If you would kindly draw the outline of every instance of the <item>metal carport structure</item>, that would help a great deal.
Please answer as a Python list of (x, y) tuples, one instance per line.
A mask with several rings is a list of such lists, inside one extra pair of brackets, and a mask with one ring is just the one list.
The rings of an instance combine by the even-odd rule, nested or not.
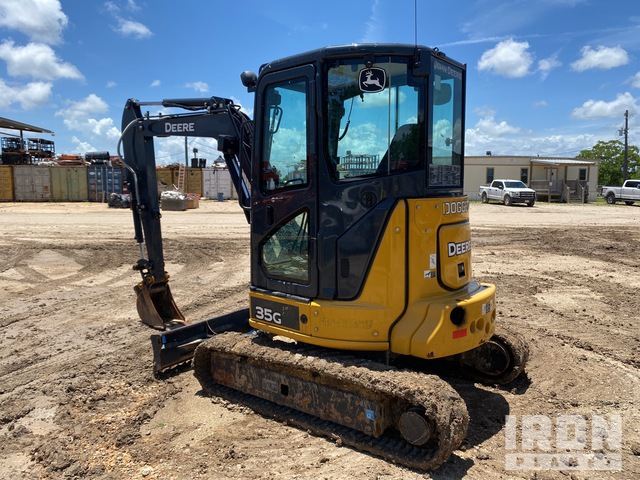
[[(24, 132), (44, 133), (48, 133), (53, 136), (56, 134), (51, 130), (2, 117), (0, 117), (0, 129), (11, 130), (17, 130), (19, 135), (0, 131), (0, 135), (4, 136), (2, 143), (2, 151), (3, 159), (2, 163), (8, 163), (4, 157), (6, 154), (10, 157), (18, 157), (17, 163), (21, 163), (24, 163), (20, 160), (24, 158), (30, 159), (28, 150), (32, 150), (25, 145)], [(53, 154), (53, 142), (41, 139), (27, 139), (35, 141), (39, 147), (41, 142), (50, 145), (52, 156)], [(49, 148), (46, 153), (40, 152), (40, 147), (33, 152), (35, 157), (44, 156), (48, 156)], [(13, 141), (8, 137), (12, 137), (17, 140)], [(16, 163), (12, 161), (9, 163)]]

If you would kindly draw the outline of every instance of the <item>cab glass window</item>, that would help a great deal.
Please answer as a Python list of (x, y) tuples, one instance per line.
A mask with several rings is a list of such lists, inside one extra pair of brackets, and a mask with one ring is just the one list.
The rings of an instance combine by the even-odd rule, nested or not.
[(432, 77), (430, 83), (432, 103), (431, 110), (428, 143), (431, 154), (429, 158), (428, 181), (428, 187), (462, 187), (463, 123), (462, 115), (463, 111), (463, 73), (461, 69), (432, 56)]
[(424, 168), (423, 150), (424, 138), (419, 104), (424, 95), (422, 87), (412, 84), (405, 59), (377, 58), (375, 63), (366, 64), (356, 60), (351, 61), (343, 60), (329, 67), (327, 73), (328, 96), (326, 122), (328, 159), (330, 170), (335, 178), (341, 180), (373, 175), (388, 175)]
[(308, 212), (304, 211), (285, 223), (266, 240), (261, 249), (261, 265), (269, 277), (277, 279), (305, 283), (309, 283), (309, 247)]
[(299, 188), (308, 185), (307, 118), (307, 96), (308, 84), (306, 79), (297, 79), (270, 85), (265, 92), (263, 144), (260, 184), (262, 192), (266, 194), (291, 189)]

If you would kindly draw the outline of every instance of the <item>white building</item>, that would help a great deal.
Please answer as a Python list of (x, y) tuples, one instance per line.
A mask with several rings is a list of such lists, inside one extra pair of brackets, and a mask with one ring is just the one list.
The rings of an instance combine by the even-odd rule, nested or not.
[(584, 202), (597, 200), (598, 170), (599, 164), (597, 159), (584, 159), (549, 157), (509, 156), (493, 156), (488, 154), (484, 156), (465, 156), (464, 193), (472, 200), (479, 200), (479, 185), (487, 185), (494, 179), (511, 179), (520, 180), (537, 191), (539, 201)]

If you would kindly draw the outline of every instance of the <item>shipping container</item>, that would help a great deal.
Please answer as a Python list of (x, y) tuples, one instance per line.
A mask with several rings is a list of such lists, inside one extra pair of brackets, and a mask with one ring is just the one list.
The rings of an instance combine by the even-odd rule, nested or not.
[(95, 165), (87, 168), (88, 200), (94, 202), (100, 202), (105, 203), (109, 201), (111, 193), (123, 194), (123, 170), (119, 167), (115, 167), (104, 165)]
[(201, 196), (203, 195), (203, 190), (202, 169), (198, 168), (187, 168), (185, 174), (185, 188), (184, 193), (188, 193), (195, 194)]
[(82, 166), (66, 166), (64, 167), (56, 166), (51, 168), (51, 200), (56, 201), (88, 201), (88, 188), (86, 167)]
[(14, 190), (13, 171), (13, 167), (10, 165), (0, 165), (0, 201), (14, 201)]
[(228, 170), (224, 169), (207, 168), (202, 170), (203, 186), (203, 191), (202, 195), (207, 198), (218, 199), (220, 194), (222, 194), (222, 198), (227, 199), (234, 198), (235, 191), (233, 188), (230, 174)]
[(50, 168), (33, 165), (13, 165), (14, 191), (14, 197), (16, 201), (47, 201), (51, 200), (51, 185)]
[[(158, 191), (160, 192), (177, 188), (179, 184), (179, 169), (175, 168), (157, 168), (156, 171), (158, 186)], [(198, 168), (185, 168), (185, 183), (182, 189), (183, 193), (192, 193), (202, 196), (203, 192), (202, 181), (202, 169)]]
[(173, 190), (174, 180), (173, 172), (176, 171), (175, 182), (177, 182), (177, 170), (174, 170), (166, 168), (156, 168), (156, 174), (158, 185), (158, 192), (160, 193), (167, 190)]

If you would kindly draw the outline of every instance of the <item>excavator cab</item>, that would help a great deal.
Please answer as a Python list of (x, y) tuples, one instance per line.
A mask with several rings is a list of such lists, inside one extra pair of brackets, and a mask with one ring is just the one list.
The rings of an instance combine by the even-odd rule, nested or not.
[(495, 313), (494, 287), (472, 281), (468, 200), (463, 195), (464, 115), (465, 67), (437, 51), (418, 46), (331, 47), (263, 65), (255, 85), (255, 147), (252, 160), (251, 231), (252, 263), (250, 301), (252, 327), (320, 346), (357, 350), (387, 351), (426, 358), (441, 357), (461, 353), (485, 342), (492, 336)]

